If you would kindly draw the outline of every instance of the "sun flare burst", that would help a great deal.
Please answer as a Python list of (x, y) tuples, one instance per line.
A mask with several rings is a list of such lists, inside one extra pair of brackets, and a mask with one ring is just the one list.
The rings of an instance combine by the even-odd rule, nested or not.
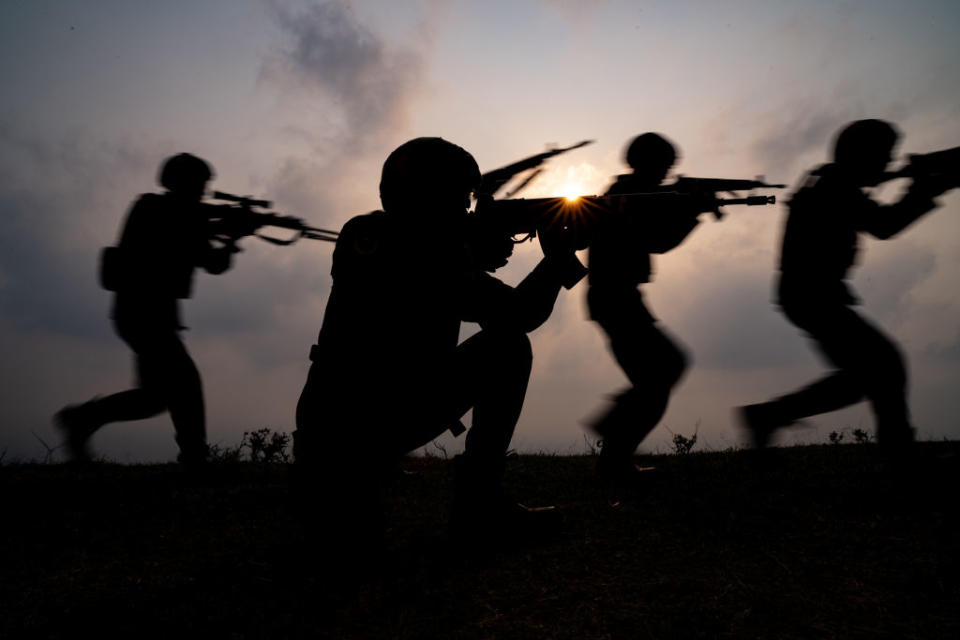
[(560, 195), (570, 202), (576, 201), (583, 193), (583, 189), (582, 185), (575, 183), (569, 183), (560, 188)]

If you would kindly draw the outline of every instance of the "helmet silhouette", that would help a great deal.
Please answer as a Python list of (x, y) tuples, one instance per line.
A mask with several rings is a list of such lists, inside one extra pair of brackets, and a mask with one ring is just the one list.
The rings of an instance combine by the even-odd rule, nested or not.
[(186, 153), (180, 153), (167, 159), (162, 166), (158, 179), (159, 185), (174, 193), (191, 193), (202, 190), (204, 186), (213, 176), (213, 171), (207, 162), (193, 155)]
[(471, 154), (459, 146), (438, 137), (422, 137), (408, 141), (393, 151), (388, 157), (383, 166), (380, 184), (380, 198), (385, 211), (411, 209), (421, 205), (428, 198), (434, 202), (464, 201), (479, 185), (481, 177), (478, 165)]

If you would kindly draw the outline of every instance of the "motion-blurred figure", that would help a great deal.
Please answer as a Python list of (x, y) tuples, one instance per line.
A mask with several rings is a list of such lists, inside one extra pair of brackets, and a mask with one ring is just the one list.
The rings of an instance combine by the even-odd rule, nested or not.
[(159, 173), (159, 183), (166, 191), (161, 194), (148, 193), (140, 196), (127, 216), (118, 246), (105, 250), (101, 267), (102, 285), (115, 292), (112, 314), (115, 331), (134, 352), (138, 387), (64, 408), (56, 416), (56, 422), (66, 436), (66, 443), (73, 459), (89, 460), (88, 438), (106, 423), (144, 419), (169, 410), (176, 432), (180, 463), (193, 467), (203, 464), (207, 456), (204, 404), (199, 373), (179, 335), (182, 328), (178, 300), (191, 297), (194, 269), (200, 266), (212, 274), (220, 274), (230, 268), (235, 246), (231, 241), (217, 248), (210, 243), (209, 220), (200, 201), (213, 174), (206, 161), (183, 152), (166, 160)]
[[(526, 333), (541, 325), (551, 314), (571, 253), (544, 246), (545, 257), (515, 289), (486, 273), (478, 264), (502, 265), (513, 248), (508, 238), (484, 249), (468, 233), (467, 207), (481, 177), (475, 159), (465, 150), (440, 138), (417, 138), (392, 151), (383, 166), (380, 194), (383, 210), (352, 218), (342, 229), (333, 255), (332, 286), (317, 344), (311, 350), (312, 365), (298, 405), (294, 448), (301, 507), (314, 534), (330, 543), (357, 549), (383, 535), (381, 488), (401, 456), (428, 443), (448, 430), (462, 432), (460, 418), (472, 407), (474, 421), (466, 437), (465, 452), (456, 459), (456, 493), (451, 522), (452, 533), (483, 544), (486, 537), (510, 538), (555, 519), (550, 514), (518, 505), (505, 497), (500, 488), (506, 453), (523, 403), (533, 358)], [(461, 320), (479, 323), (481, 331), (458, 345)], [(503, 253), (498, 257), (475, 255), (478, 250)]]
[(862, 190), (883, 181), (899, 135), (892, 124), (878, 120), (860, 120), (847, 125), (836, 138), (833, 162), (812, 170), (789, 203), (789, 213), (782, 241), (777, 301), (788, 320), (808, 334), (834, 371), (826, 377), (795, 392), (767, 402), (741, 407), (739, 415), (756, 448), (765, 448), (776, 431), (806, 417), (837, 410), (867, 398), (875, 414), (877, 442), (888, 455), (903, 456), (915, 438), (907, 403), (907, 373), (902, 355), (892, 340), (851, 308), (859, 302), (846, 281), (857, 258), (859, 234), (866, 233), (881, 239), (891, 238), (938, 205), (933, 199), (952, 186), (943, 176), (916, 174), (907, 193), (896, 204), (882, 205), (870, 199)]
[[(631, 383), (630, 387), (616, 396), (612, 407), (590, 426), (603, 439), (597, 470), (603, 480), (617, 484), (632, 483), (638, 472), (631, 458), (639, 444), (661, 419), (666, 410), (670, 394), (687, 367), (687, 358), (683, 350), (670, 338), (647, 308), (639, 285), (649, 282), (653, 273), (650, 254), (666, 252), (678, 246), (698, 224), (699, 210), (652, 206), (639, 211), (627, 211), (600, 221), (589, 250), (589, 288), (587, 296), (590, 316), (607, 334), (613, 355)], [(658, 133), (645, 133), (634, 139), (626, 151), (626, 161), (633, 172), (619, 176), (606, 195), (657, 192), (677, 158), (675, 146)]]

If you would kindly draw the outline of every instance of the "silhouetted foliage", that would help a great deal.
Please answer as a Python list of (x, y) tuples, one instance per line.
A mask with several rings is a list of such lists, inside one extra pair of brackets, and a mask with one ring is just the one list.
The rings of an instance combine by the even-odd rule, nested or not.
[(289, 455), (287, 451), (290, 443), (290, 434), (272, 431), (268, 428), (262, 428), (254, 431), (245, 432), (241, 446), (247, 448), (251, 462), (268, 463), (289, 463)]
[(212, 462), (230, 464), (244, 461), (267, 464), (291, 462), (289, 450), (291, 438), (287, 433), (274, 431), (266, 427), (254, 431), (245, 431), (239, 445), (234, 446), (214, 444), (209, 446), (209, 457)]

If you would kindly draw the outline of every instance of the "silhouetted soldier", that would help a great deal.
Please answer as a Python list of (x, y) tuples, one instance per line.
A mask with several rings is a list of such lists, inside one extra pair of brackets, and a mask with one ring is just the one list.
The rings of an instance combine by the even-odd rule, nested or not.
[[(511, 502), (500, 492), (505, 455), (521, 410), (531, 368), (531, 346), (526, 334), (547, 320), (560, 288), (568, 255), (550, 252), (515, 289), (479, 269), (477, 257), (468, 247), (466, 209), (481, 177), (476, 163), (467, 151), (440, 138), (416, 138), (393, 150), (383, 166), (380, 193), (383, 210), (353, 218), (343, 227), (333, 255), (333, 284), (318, 340), (311, 352), (312, 365), (296, 411), (295, 454), (302, 504), (318, 535), (355, 547), (382, 533), (380, 487), (403, 455), (432, 441), (447, 430), (463, 431), (459, 419), (472, 407), (473, 424), (466, 437), (465, 452), (456, 459), (456, 496), (451, 524), (453, 533), (481, 540), (486, 536), (515, 536), (545, 514)], [(481, 331), (458, 345), (461, 320), (479, 323)], [(504, 248), (488, 247), (506, 260), (511, 244), (507, 241)]]
[[(649, 206), (636, 212), (626, 211), (600, 222), (589, 251), (589, 287), (587, 298), (591, 317), (607, 334), (613, 355), (633, 386), (618, 395), (609, 411), (591, 425), (603, 440), (597, 469), (602, 479), (615, 483), (630, 483), (638, 472), (631, 458), (639, 444), (656, 425), (665, 413), (671, 391), (681, 378), (687, 366), (686, 355), (663, 330), (646, 307), (639, 285), (650, 282), (652, 274), (651, 253), (664, 253), (678, 246), (697, 225), (697, 211)], [(634, 139), (627, 149), (626, 161), (633, 171), (619, 177), (607, 191), (608, 195), (657, 192), (677, 157), (675, 146), (657, 133), (646, 133)]]
[(825, 357), (836, 369), (832, 374), (800, 390), (768, 402), (741, 407), (740, 416), (757, 449), (765, 447), (778, 428), (785, 427), (802, 418), (843, 408), (868, 398), (875, 414), (878, 444), (889, 454), (902, 455), (914, 439), (907, 403), (907, 374), (902, 356), (893, 341), (851, 308), (859, 302), (846, 281), (856, 260), (860, 233), (868, 233), (880, 239), (891, 238), (937, 205), (933, 199), (950, 185), (935, 177), (916, 177), (905, 195), (897, 204), (881, 205), (870, 199), (862, 189), (882, 182), (899, 134), (891, 124), (876, 119), (852, 122), (837, 135), (833, 162), (813, 170), (788, 204), (790, 210), (783, 237), (778, 288), (778, 303), (789, 320), (809, 335)]
[(178, 299), (190, 298), (195, 268), (200, 267), (213, 274), (224, 273), (230, 266), (235, 247), (230, 241), (221, 247), (214, 247), (209, 240), (208, 219), (200, 202), (212, 172), (206, 161), (183, 152), (166, 160), (159, 175), (159, 184), (167, 190), (162, 194), (142, 194), (126, 218), (118, 247), (107, 250), (102, 277), (104, 286), (115, 292), (112, 315), (115, 332), (134, 350), (138, 387), (81, 404), (66, 407), (57, 414), (56, 421), (67, 437), (68, 448), (75, 460), (88, 460), (87, 441), (96, 430), (110, 422), (146, 419), (169, 409), (176, 432), (180, 462), (191, 466), (203, 463), (207, 455), (204, 407), (200, 376), (178, 333), (182, 329)]

